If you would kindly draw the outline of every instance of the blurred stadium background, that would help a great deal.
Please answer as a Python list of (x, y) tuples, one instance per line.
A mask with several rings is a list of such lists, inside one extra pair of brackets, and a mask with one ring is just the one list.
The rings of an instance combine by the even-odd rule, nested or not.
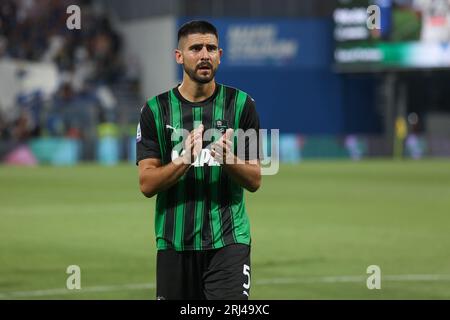
[[(151, 0), (108, 1), (0, 0), (0, 299), (155, 299), (155, 250), (153, 224), (154, 199), (145, 199), (139, 192), (135, 163), (135, 136), (140, 108), (148, 98), (178, 84), (182, 75), (173, 58), (178, 25), (194, 18), (204, 18), (217, 25), (224, 56), (216, 80), (246, 91), (255, 99), (263, 128), (280, 130), (280, 169), (277, 175), (263, 177), (263, 186), (257, 193), (246, 195), (253, 233), (252, 273), (252, 299), (450, 299), (450, 18), (449, 0), (342, 0), (338, 1), (252, 0)], [(82, 290), (66, 290), (67, 266), (80, 265)], [(380, 265), (382, 275), (381, 290), (368, 290), (366, 268), (371, 265)], [(67, 29), (67, 6), (75, 4), (81, 9), (81, 30)], [(367, 28), (367, 6), (377, 4), (381, 14), (379, 29)]]

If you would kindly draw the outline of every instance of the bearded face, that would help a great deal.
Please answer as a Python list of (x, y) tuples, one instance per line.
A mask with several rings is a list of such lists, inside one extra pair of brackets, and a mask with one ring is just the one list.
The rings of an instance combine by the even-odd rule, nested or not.
[(208, 83), (214, 79), (220, 60), (222, 50), (218, 48), (218, 41), (215, 35), (211, 34), (191, 34), (181, 40), (180, 38), (179, 48), (176, 52), (177, 63), (182, 64), (185, 72), (189, 77), (189, 78), (195, 82), (203, 84)]

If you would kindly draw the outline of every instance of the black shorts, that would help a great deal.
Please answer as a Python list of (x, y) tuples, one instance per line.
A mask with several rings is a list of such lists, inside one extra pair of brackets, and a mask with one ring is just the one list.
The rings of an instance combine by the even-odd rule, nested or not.
[(247, 300), (250, 293), (250, 246), (242, 244), (232, 244), (219, 249), (200, 251), (189, 251), (159, 250), (157, 254), (157, 283), (156, 294), (158, 300)]

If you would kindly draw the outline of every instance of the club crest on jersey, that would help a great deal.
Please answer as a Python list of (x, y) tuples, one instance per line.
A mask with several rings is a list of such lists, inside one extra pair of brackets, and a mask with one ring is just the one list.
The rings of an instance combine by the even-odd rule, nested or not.
[(140, 142), (142, 137), (141, 132), (140, 122), (137, 127), (136, 142)]
[(215, 128), (219, 130), (223, 135), (229, 127), (228, 128), (228, 124), (227, 120), (220, 119), (215, 121)]

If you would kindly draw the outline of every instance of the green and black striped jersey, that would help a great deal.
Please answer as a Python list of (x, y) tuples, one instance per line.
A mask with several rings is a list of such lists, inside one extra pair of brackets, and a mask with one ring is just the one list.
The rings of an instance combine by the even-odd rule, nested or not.
[[(218, 248), (234, 243), (251, 244), (250, 227), (244, 201), (243, 188), (234, 182), (210, 155), (208, 147), (218, 137), (213, 135), (210, 139), (204, 135), (202, 152), (195, 164), (191, 166), (174, 186), (157, 194), (155, 217), (155, 228), (157, 249), (194, 250), (204, 250)], [(245, 153), (237, 156), (246, 160), (259, 158), (259, 143), (258, 139), (259, 121), (255, 106), (254, 100), (244, 92), (237, 89), (216, 83), (215, 93), (205, 101), (193, 103), (183, 98), (176, 87), (169, 91), (149, 99), (142, 109), (137, 135), (137, 161), (148, 158), (160, 158), (163, 165), (168, 163), (182, 152), (182, 138), (173, 133), (182, 129), (189, 131), (203, 123), (205, 132), (212, 128), (223, 129), (224, 125), (229, 128), (248, 130), (256, 133), (244, 137)], [(255, 140), (257, 148), (256, 154), (248, 151)], [(234, 141), (241, 141), (238, 135)]]

